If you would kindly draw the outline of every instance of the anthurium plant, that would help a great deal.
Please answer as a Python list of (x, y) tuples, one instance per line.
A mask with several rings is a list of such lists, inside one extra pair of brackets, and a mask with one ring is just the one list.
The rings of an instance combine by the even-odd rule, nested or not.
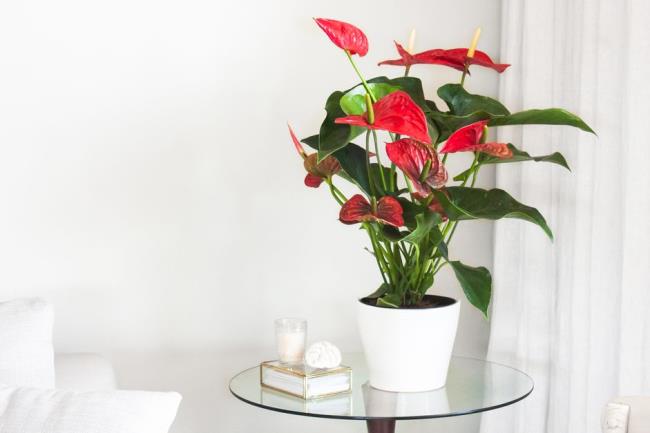
[[(380, 76), (366, 80), (354, 61), (354, 56), (365, 56), (368, 51), (368, 39), (359, 28), (341, 21), (319, 18), (315, 22), (347, 58), (361, 83), (349, 89), (333, 91), (325, 103), (326, 115), (318, 133), (299, 140), (290, 127), (290, 135), (307, 172), (304, 182), (308, 187), (317, 188), (324, 182), (340, 206), (339, 220), (345, 224), (359, 224), (368, 234), (372, 253), (377, 264), (382, 281), (380, 287), (365, 299), (380, 307), (415, 308), (426, 305), (425, 293), (432, 287), (437, 273), (446, 265), (453, 270), (469, 302), (487, 316), (492, 292), (491, 275), (485, 267), (475, 267), (450, 258), (449, 246), (459, 222), (468, 220), (514, 218), (537, 224), (552, 240), (552, 233), (540, 211), (518, 201), (502, 189), (483, 189), (474, 186), (481, 168), (488, 165), (529, 161), (548, 162), (569, 168), (565, 158), (558, 152), (549, 155), (532, 156), (518, 147), (519, 143), (498, 142), (491, 138), (493, 129), (501, 126), (537, 124), (572, 126), (593, 133), (592, 129), (576, 115), (559, 108), (535, 109), (512, 113), (496, 99), (471, 93), (465, 87), (465, 80), (477, 67), (488, 68), (502, 74), (510, 65), (495, 63), (487, 54), (476, 49), (481, 30), (476, 32), (469, 48), (433, 49), (418, 53), (412, 53), (413, 33), (407, 48), (395, 42), (399, 58), (378, 63), (403, 68), (399, 77)], [(459, 82), (446, 84), (436, 90), (446, 105), (446, 109), (426, 98), (421, 81), (409, 74), (413, 65), (438, 65), (459, 70)], [(473, 156), (471, 164), (462, 172), (450, 177), (445, 165), (450, 154), (466, 152)], [(347, 198), (335, 184), (339, 178), (353, 183), (360, 192)], [(314, 150), (311, 154), (304, 150), (303, 143)]]

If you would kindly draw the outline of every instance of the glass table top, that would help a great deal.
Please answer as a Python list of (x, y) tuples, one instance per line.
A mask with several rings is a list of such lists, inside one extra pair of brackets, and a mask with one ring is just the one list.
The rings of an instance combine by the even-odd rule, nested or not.
[(398, 393), (379, 390), (371, 387), (368, 382), (368, 375), (363, 354), (343, 354), (343, 364), (352, 367), (352, 389), (350, 393), (321, 399), (305, 400), (270, 390), (261, 387), (259, 365), (241, 372), (230, 380), (231, 393), (244, 402), (267, 409), (288, 413), (307, 416), (343, 419), (357, 419), (366, 420), (381, 419), (402, 420), (447, 417), (492, 410), (515, 403), (525, 398), (532, 392), (534, 384), (531, 378), (519, 370), (500, 364), (464, 357), (452, 357), (446, 387), (432, 391), (412, 393)]

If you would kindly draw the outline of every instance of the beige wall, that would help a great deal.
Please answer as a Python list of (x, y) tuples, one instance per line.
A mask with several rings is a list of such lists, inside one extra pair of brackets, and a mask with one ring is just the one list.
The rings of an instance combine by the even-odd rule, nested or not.
[[(303, 170), (286, 134), (287, 119), (302, 137), (317, 131), (328, 92), (352, 86), (356, 79), (345, 59), (313, 24), (311, 16), (336, 17), (354, 22), (367, 32), (372, 51), (358, 63), (367, 76), (400, 73), (396, 68), (377, 69), (376, 61), (394, 57), (393, 39), (404, 40), (413, 26), (418, 29), (417, 49), (466, 45), (477, 25), (484, 27), (480, 48), (499, 56), (499, 1), (300, 1), (248, 2), (116, 0), (110, 2), (25, 0), (0, 4), (0, 204), (0, 298), (40, 294), (55, 303), (57, 350), (101, 352), (113, 360), (124, 387), (176, 388), (186, 396), (174, 431), (192, 433), (251, 431), (362, 431), (362, 423), (328, 422), (268, 413), (237, 403), (225, 390), (226, 379), (239, 369), (272, 355), (272, 320), (280, 316), (308, 317), (311, 339), (330, 339), (349, 352), (360, 348), (355, 323), (355, 299), (374, 289), (378, 281), (373, 262), (364, 250), (364, 233), (337, 222), (337, 208), (324, 189), (310, 190), (302, 186)], [(486, 223), (467, 223), (459, 232), (451, 253), (471, 264), (491, 265), (491, 225)], [(486, 345), (487, 325), (476, 311), (464, 307), (456, 352), (481, 357)], [(413, 73), (423, 77), (430, 97), (438, 84), (459, 79), (458, 73), (437, 67), (415, 67)], [(494, 72), (478, 69), (467, 85), (471, 91), (495, 94), (498, 80)], [(460, 296), (456, 281), (445, 274), (436, 285), (442, 293)]]

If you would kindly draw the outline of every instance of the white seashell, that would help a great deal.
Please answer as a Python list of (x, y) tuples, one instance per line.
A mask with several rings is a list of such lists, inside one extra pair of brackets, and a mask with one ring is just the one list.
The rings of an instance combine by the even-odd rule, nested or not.
[(333, 344), (327, 341), (321, 341), (311, 344), (305, 354), (305, 361), (307, 365), (313, 368), (324, 369), (328, 369), (338, 367), (340, 364), (342, 359), (340, 350)]

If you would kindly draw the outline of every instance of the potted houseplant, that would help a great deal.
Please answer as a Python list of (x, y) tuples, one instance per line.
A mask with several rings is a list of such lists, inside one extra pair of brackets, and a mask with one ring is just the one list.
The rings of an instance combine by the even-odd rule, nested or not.
[[(488, 190), (474, 187), (480, 168), (490, 164), (543, 161), (569, 168), (561, 153), (533, 157), (513, 144), (494, 141), (487, 130), (501, 126), (535, 124), (566, 125), (593, 132), (579, 117), (562, 109), (534, 109), (513, 113), (495, 99), (470, 93), (463, 85), (471, 69), (482, 66), (502, 74), (509, 65), (496, 63), (486, 54), (476, 49), (480, 30), (476, 33), (469, 48), (437, 49), (416, 53), (396, 43), (399, 58), (378, 63), (402, 67), (404, 73), (395, 79), (382, 76), (365, 80), (354, 61), (354, 56), (364, 56), (368, 51), (368, 40), (358, 27), (340, 21), (318, 18), (316, 22), (334, 44), (343, 51), (361, 83), (347, 90), (333, 92), (325, 102), (326, 116), (318, 133), (299, 141), (290, 126), (290, 135), (307, 171), (305, 185), (316, 188), (324, 183), (341, 207), (339, 217), (343, 224), (359, 224), (368, 234), (371, 252), (377, 264), (381, 281), (379, 288), (359, 301), (359, 327), (373, 387), (390, 391), (422, 391), (444, 386), (458, 321), (459, 305), (458, 300), (426, 293), (434, 284), (436, 275), (445, 265), (452, 269), (468, 301), (487, 317), (492, 291), (491, 275), (486, 268), (470, 266), (451, 257), (449, 246), (459, 222), (463, 220), (517, 218), (537, 225), (552, 239), (552, 233), (543, 216), (534, 208), (521, 203), (501, 189)], [(412, 66), (418, 64), (447, 66), (459, 71), (459, 83), (444, 84), (436, 92), (448, 107), (444, 109), (425, 97), (421, 81), (409, 75)], [(445, 166), (448, 157), (460, 151), (473, 154), (472, 163), (462, 172), (449, 175)], [(339, 178), (352, 182), (360, 192), (347, 198), (334, 184)], [(314, 149), (313, 153), (306, 152), (302, 143)]]

